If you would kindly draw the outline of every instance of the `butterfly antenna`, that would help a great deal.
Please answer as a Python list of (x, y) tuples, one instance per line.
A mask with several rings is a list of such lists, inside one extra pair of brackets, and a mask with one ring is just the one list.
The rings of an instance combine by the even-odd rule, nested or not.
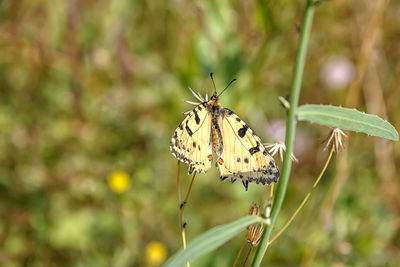
[(211, 71), (210, 75), (214, 88), (214, 94), (217, 95), (215, 83), (213, 78), (213, 74)]
[(218, 96), (219, 97), (231, 84), (237, 80), (236, 78), (232, 80), (225, 88)]

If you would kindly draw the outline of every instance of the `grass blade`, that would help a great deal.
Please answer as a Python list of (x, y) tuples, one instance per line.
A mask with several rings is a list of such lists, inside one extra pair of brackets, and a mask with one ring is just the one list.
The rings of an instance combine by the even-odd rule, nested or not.
[(190, 262), (201, 256), (217, 248), (226, 242), (231, 239), (242, 231), (248, 226), (255, 223), (260, 223), (265, 222), (263, 218), (259, 216), (247, 216), (231, 223), (219, 226), (216, 227), (208, 231), (187, 245), (186, 250), (180, 250), (164, 264), (164, 267), (169, 267), (184, 266), (188, 260)]

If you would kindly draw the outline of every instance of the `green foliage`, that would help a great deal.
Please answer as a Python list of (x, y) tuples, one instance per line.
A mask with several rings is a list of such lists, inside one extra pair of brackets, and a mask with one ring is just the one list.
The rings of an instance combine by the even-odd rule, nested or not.
[(398, 140), (398, 134), (395, 128), (388, 122), (375, 115), (368, 114), (352, 109), (340, 107), (323, 105), (303, 105), (297, 108), (297, 115), (299, 120), (304, 120), (323, 125), (352, 131), (365, 133), (369, 135), (381, 137), (396, 141)]
[(305, 3), (303, 21), (297, 48), (296, 58), (293, 70), (293, 74), (290, 93), (290, 105), (286, 125), (286, 136), (285, 140), (286, 152), (284, 158), (283, 168), (272, 208), (271, 217), (271, 223), (267, 229), (263, 234), (259, 247), (257, 249), (252, 265), (257, 267), (261, 265), (261, 262), (266, 252), (272, 231), (274, 227), (282, 205), (285, 198), (290, 177), (292, 161), (291, 156), (294, 150), (294, 144), (296, 129), (296, 111), (298, 104), (301, 90), (306, 57), (308, 49), (308, 44), (312, 27), (315, 8), (315, 3), (311, 0), (306, 0)]
[(181, 250), (176, 254), (169, 259), (164, 266), (166, 267), (183, 266), (187, 261), (191, 262), (205, 254), (219, 247), (237, 235), (241, 232), (248, 226), (252, 224), (258, 223), (262, 223), (266, 220), (259, 216), (247, 216), (238, 220), (225, 225), (219, 226), (212, 229), (201, 235), (194, 240), (188, 244), (186, 250)]

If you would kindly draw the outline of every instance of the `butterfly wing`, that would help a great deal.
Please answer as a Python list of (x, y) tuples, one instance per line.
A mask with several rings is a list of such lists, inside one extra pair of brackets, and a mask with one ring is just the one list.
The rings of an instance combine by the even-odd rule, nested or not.
[(228, 109), (223, 108), (218, 119), (218, 123), (220, 127), (223, 140), (223, 151), (218, 162), (217, 160), (222, 180), (230, 177), (233, 183), (237, 178), (242, 180), (243, 184), (247, 190), (248, 182), (253, 182), (265, 184), (276, 183), (280, 175), (279, 171), (274, 160), (262, 144), (260, 138), (249, 128), (245, 122), (238, 117), (235, 113)]
[(212, 155), (212, 148), (210, 144), (211, 128), (211, 115), (207, 109), (207, 104), (205, 101), (204, 103), (197, 105), (186, 117), (183, 121), (176, 129), (170, 142), (170, 149), (173, 155), (179, 160), (185, 163), (189, 164), (189, 175), (195, 171), (201, 173), (205, 173), (211, 166), (212, 156), (210, 159), (209, 155)]

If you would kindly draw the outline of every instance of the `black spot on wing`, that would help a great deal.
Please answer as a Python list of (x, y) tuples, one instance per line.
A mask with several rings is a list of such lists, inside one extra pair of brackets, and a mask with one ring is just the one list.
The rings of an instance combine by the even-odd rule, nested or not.
[(196, 147), (196, 142), (193, 142), (193, 147)]
[(243, 127), (238, 130), (238, 134), (242, 139), (245, 135), (247, 130), (248, 130), (248, 126), (247, 125), (243, 125)]
[(174, 146), (170, 146), (171, 151), (173, 155), (174, 156), (179, 160), (185, 163), (190, 164), (192, 163), (192, 160), (188, 158), (182, 153), (180, 151), (176, 150)]
[[(179, 126), (179, 129), (183, 131), (185, 129), (189, 136), (191, 136), (197, 132), (207, 120), (209, 118), (209, 114), (207, 113), (203, 119), (200, 119), (200, 117), (197, 112), (196, 109), (199, 109), (200, 106), (199, 106), (195, 108), (187, 118), (187, 119), (182, 122)], [(199, 119), (200, 120), (198, 126), (193, 126), (193, 124), (192, 123), (189, 128), (189, 125), (190, 119), (195, 119), (197, 124), (196, 114)], [(195, 127), (195, 129), (192, 128)], [(177, 133), (180, 134), (182, 133)]]
[(185, 128), (189, 135), (190, 136), (194, 135), (193, 134), (192, 130), (190, 129), (188, 125), (187, 124)]
[(253, 147), (249, 149), (249, 153), (252, 155), (260, 151), (260, 147), (259, 149), (260, 145), (258, 143), (257, 146)]
[(242, 120), (238, 117), (237, 116), (236, 121), (240, 122)]
[(270, 169), (276, 171), (279, 169), (277, 167), (275, 161), (271, 160), (268, 165), (268, 169)]
[(195, 108), (193, 111), (194, 112), (196, 124), (200, 124), (200, 119), (196, 110)]
[(249, 163), (249, 159), (248, 158), (244, 158), (244, 162), (247, 163)]
[[(243, 143), (241, 138), (243, 138), (248, 130), (251, 132), (253, 131), (243, 122), (243, 121), (239, 119), (242, 124), (242, 128), (238, 129), (240, 130), (236, 130), (238, 128), (234, 127), (233, 127), (232, 123), (227, 119), (226, 121), (229, 125), (232, 130), (232, 131), (236, 132), (237, 131), (237, 136), (239, 137), (237, 138), (241, 144), (241, 145), (247, 149), (249, 148)], [(236, 120), (238, 118), (237, 116)]]

